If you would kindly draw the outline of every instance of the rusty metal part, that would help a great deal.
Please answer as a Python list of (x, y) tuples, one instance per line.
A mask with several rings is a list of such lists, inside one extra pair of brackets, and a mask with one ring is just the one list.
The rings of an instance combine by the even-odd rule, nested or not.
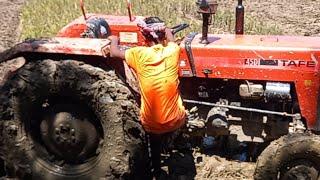
[(189, 103), (203, 105), (217, 107), (226, 108), (230, 109), (243, 111), (254, 112), (265, 114), (269, 114), (281, 116), (287, 117), (291, 117), (297, 119), (301, 119), (301, 115), (299, 113), (293, 114), (292, 114), (285, 112), (279, 112), (267, 110), (258, 109), (254, 108), (250, 108), (234, 106), (230, 105), (225, 105), (214, 103), (200, 101), (184, 99), (183, 101), (187, 103)]

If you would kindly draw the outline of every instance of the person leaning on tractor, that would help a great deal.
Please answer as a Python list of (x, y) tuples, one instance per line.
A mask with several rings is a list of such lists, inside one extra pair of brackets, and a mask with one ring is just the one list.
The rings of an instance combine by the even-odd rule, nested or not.
[[(159, 29), (157, 32), (157, 39), (150, 35), (149, 36), (151, 42), (150, 47), (136, 47), (126, 50), (119, 49), (118, 44), (119, 38), (116, 36), (110, 36), (108, 40), (111, 40), (110, 52), (110, 56), (117, 58), (124, 59), (129, 66), (136, 72), (141, 92), (141, 107), (140, 112), (141, 122), (146, 132), (148, 133), (150, 142), (153, 171), (154, 178), (161, 174), (160, 156), (162, 144), (166, 145), (172, 142), (175, 137), (178, 136), (179, 128), (185, 124), (186, 113), (180, 96), (178, 87), (179, 83), (178, 74), (178, 62), (180, 47), (175, 43), (174, 36), (171, 29), (167, 28)], [(104, 54), (108, 52), (108, 49), (103, 49)]]

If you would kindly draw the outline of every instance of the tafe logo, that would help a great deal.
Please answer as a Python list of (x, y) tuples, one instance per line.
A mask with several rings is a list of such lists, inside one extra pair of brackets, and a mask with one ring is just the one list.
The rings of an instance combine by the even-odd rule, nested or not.
[(244, 64), (248, 66), (278, 66), (295, 67), (305, 67), (312, 68), (316, 66), (316, 62), (314, 61), (296, 60), (279, 60), (261, 59), (247, 58), (249, 59), (245, 59)]

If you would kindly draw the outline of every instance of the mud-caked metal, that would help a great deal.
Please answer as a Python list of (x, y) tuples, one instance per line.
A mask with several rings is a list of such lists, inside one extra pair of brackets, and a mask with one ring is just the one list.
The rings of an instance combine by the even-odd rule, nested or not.
[[(143, 179), (144, 175), (148, 176), (149, 168), (145, 135), (139, 120), (139, 89), (135, 74), (124, 61), (116, 61), (102, 55), (101, 50), (111, 42), (100, 35), (104, 29), (110, 30), (110, 34), (119, 36), (121, 48), (125, 49), (137, 46), (147, 46), (149, 42), (138, 26), (146, 17), (130, 15), (132, 17), (83, 13), (86, 18), (80, 17), (71, 22), (59, 31), (56, 38), (29, 40), (18, 44), (0, 54), (0, 63), (18, 57), (23, 57), (27, 63), (10, 77), (0, 91), (0, 145), (0, 154), (4, 159), (13, 177), (35, 177), (55, 179), (82, 179), (116, 178)], [(256, 147), (257, 157), (267, 144), (271, 143), (258, 158), (258, 163), (255, 178), (260, 179), (278, 179), (303, 175), (302, 171), (307, 170), (312, 177), (319, 176), (319, 139), (317, 135), (320, 131), (319, 110), (319, 89), (320, 75), (318, 66), (320, 58), (320, 37), (219, 34), (207, 33), (211, 15), (216, 12), (217, 4), (214, 0), (199, 0), (198, 11), (203, 14), (203, 33), (192, 33), (179, 41), (180, 53), (178, 64), (180, 91), (187, 109), (198, 106), (198, 112), (192, 114), (186, 133), (197, 136), (213, 136), (217, 139), (232, 136), (238, 141)], [(75, 111), (69, 108), (51, 111), (62, 104), (63, 107), (72, 104), (79, 109)], [(184, 23), (172, 29), (176, 32), (186, 28)], [(90, 111), (82, 116), (80, 109), (86, 109)]]

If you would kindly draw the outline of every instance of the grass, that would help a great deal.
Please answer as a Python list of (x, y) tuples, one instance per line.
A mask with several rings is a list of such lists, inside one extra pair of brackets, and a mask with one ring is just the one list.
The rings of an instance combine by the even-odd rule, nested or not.
[[(22, 22), (23, 28), (22, 35), (22, 39), (28, 38), (47, 37), (53, 36), (64, 26), (77, 17), (81, 16), (81, 13), (78, 0), (28, 0), (22, 11)], [(184, 22), (190, 23), (190, 27), (187, 32), (195, 31), (200, 32), (202, 23), (200, 15), (196, 12), (195, 0), (185, 0), (181, 1), (173, 0), (131, 0), (133, 4), (133, 13), (137, 15), (148, 16), (158, 16), (162, 19), (165, 20), (169, 27)], [(86, 12), (120, 15), (127, 15), (126, 2), (125, 0), (89, 0), (85, 1)], [(211, 26), (210, 33), (233, 33), (235, 21), (234, 14), (231, 10), (219, 10), (214, 19), (214, 26)], [(246, 16), (245, 23), (245, 30), (246, 34), (281, 34), (280, 30), (275, 26), (264, 23), (253, 17)]]

